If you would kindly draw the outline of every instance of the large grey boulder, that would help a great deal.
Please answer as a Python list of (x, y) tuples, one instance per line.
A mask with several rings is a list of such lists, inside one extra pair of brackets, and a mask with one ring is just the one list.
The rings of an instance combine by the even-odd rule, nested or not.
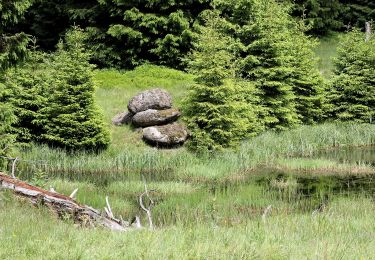
[(172, 99), (169, 93), (164, 90), (157, 88), (141, 92), (130, 100), (128, 106), (129, 111), (135, 114), (149, 109), (155, 109), (159, 110), (164, 109), (168, 109), (172, 107)]
[(123, 112), (116, 115), (112, 118), (112, 124), (119, 126), (125, 124), (129, 124), (132, 120), (132, 118), (134, 114), (130, 112)]
[(188, 132), (185, 126), (181, 124), (177, 123), (170, 124), (161, 126), (156, 126), (148, 127), (143, 129), (143, 137), (146, 142), (153, 145), (169, 147), (183, 144), (187, 140), (188, 136)]
[(176, 121), (181, 115), (180, 111), (179, 110), (175, 108), (171, 108), (171, 109), (160, 110), (150, 109), (138, 113), (133, 116), (132, 121), (132, 122), (135, 126), (142, 127), (161, 125), (167, 124)]

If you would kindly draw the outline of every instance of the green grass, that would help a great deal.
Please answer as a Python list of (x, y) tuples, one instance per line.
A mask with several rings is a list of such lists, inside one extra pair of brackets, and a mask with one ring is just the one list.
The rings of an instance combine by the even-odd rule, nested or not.
[(332, 77), (333, 73), (334, 65), (332, 59), (337, 56), (336, 55), (336, 49), (338, 44), (339, 34), (335, 33), (320, 39), (319, 44), (316, 48), (315, 51), (316, 54), (319, 58), (318, 66), (321, 73), (326, 79), (330, 79)]
[[(331, 124), (312, 126), (302, 126), (295, 129), (279, 133), (271, 131), (262, 134), (247, 141), (236, 151), (229, 150), (215, 156), (197, 156), (183, 148), (175, 150), (157, 150), (146, 145), (134, 146), (128, 143), (123, 139), (114, 139), (114, 144), (109, 150), (100, 154), (93, 154), (83, 153), (70, 155), (63, 151), (42, 146), (35, 146), (23, 152), (19, 157), (31, 161), (45, 160), (48, 165), (31, 165), (21, 162), (18, 167), (24, 178), (31, 178), (31, 174), (39, 169), (52, 176), (62, 177), (78, 181), (86, 180), (100, 184), (105, 184), (112, 181), (139, 180), (143, 176), (150, 181), (185, 181), (189, 182), (235, 178), (239, 175), (250, 174), (258, 168), (266, 164), (268, 168), (284, 166), (288, 168), (298, 168), (323, 172), (336, 171), (351, 173), (347, 169), (359, 167), (354, 163), (333, 163), (329, 160), (323, 160), (315, 161), (314, 167), (310, 166), (312, 160), (304, 159), (299, 159), (298, 164), (288, 165), (286, 161), (297, 162), (295, 158), (312, 156), (319, 150), (335, 147), (360, 146), (375, 144), (375, 125), (363, 124)], [(362, 164), (360, 173), (373, 173), (373, 168)], [(131, 134), (132, 130), (121, 126), (124, 135)]]
[(99, 229), (92, 230), (75, 227), (71, 223), (58, 221), (46, 210), (35, 209), (22, 202), (18, 202), (8, 198), (4, 206), (6, 210), (0, 210), (0, 245), (0, 259), (7, 259), (160, 259), (309, 259), (313, 258), (322, 259), (371, 259), (375, 253), (375, 243), (373, 238), (375, 231), (374, 206), (371, 199), (364, 197), (356, 198), (336, 198), (324, 212), (316, 214), (306, 213), (297, 214), (279, 213), (273, 213), (263, 222), (259, 214), (254, 219), (247, 219), (239, 224), (235, 222), (227, 226), (221, 225), (194, 223), (190, 227), (175, 225), (158, 229), (152, 232), (146, 230), (124, 233), (114, 233)]

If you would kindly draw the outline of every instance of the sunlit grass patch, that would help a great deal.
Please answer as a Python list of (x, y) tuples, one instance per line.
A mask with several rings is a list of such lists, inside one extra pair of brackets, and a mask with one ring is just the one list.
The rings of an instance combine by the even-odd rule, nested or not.
[(333, 58), (336, 57), (337, 53), (336, 49), (338, 45), (339, 39), (339, 34), (335, 33), (320, 39), (320, 41), (319, 45), (315, 48), (315, 52), (316, 54), (319, 58), (318, 66), (321, 73), (324, 77), (328, 79), (332, 77), (333, 69), (334, 69)]

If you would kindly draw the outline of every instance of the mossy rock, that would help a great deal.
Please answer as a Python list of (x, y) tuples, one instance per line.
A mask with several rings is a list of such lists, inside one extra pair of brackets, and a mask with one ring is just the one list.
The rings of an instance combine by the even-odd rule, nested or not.
[(172, 107), (172, 98), (170, 94), (166, 91), (162, 89), (158, 88), (154, 88), (156, 89), (153, 89), (141, 92), (134, 97), (130, 100), (128, 105), (128, 109), (130, 112), (135, 114), (150, 109), (155, 109), (159, 110), (164, 109), (168, 109)]
[(160, 110), (150, 109), (138, 113), (134, 115), (132, 119), (132, 123), (136, 126), (141, 127), (145, 127), (159, 125), (163, 125), (176, 121), (181, 115), (180, 111), (179, 110), (175, 108), (171, 108), (171, 109)]
[(170, 124), (161, 126), (156, 126), (148, 127), (143, 129), (143, 139), (148, 143), (155, 146), (164, 147), (172, 147), (184, 144), (188, 137), (188, 130), (183, 124), (179, 123)]

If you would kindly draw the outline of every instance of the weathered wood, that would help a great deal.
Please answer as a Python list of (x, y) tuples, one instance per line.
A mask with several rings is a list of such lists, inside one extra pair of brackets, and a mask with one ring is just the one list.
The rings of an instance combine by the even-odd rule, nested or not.
[(11, 174), (13, 178), (17, 178), (15, 177), (16, 163), (18, 159), (18, 157), (17, 157), (13, 159), (12, 167), (12, 171)]
[(366, 34), (366, 42), (367, 42), (371, 39), (372, 31), (371, 24), (370, 22), (366, 22), (365, 28)]
[[(153, 224), (151, 210), (154, 205), (154, 201), (151, 198), (149, 194), (149, 192), (147, 188), (147, 186), (145, 183), (145, 192), (142, 193), (139, 198), (139, 202), (142, 209), (146, 212), (149, 223), (149, 227), (151, 231), (152, 230), (154, 229), (154, 225)], [(148, 208), (146, 208), (143, 202), (143, 198), (146, 194), (150, 202)], [(138, 220), (139, 222), (139, 219)]]
[(104, 216), (100, 211), (85, 205), (80, 204), (70, 197), (54, 192), (42, 189), (24, 182), (0, 172), (0, 188), (1, 188), (13, 191), (17, 195), (26, 198), (34, 205), (43, 205), (48, 207), (54, 211), (59, 217), (63, 217), (70, 216), (75, 222), (85, 226), (93, 226), (91, 227), (101, 226), (114, 231), (126, 231), (132, 229), (132, 228), (128, 222), (117, 220), (108, 216)]

